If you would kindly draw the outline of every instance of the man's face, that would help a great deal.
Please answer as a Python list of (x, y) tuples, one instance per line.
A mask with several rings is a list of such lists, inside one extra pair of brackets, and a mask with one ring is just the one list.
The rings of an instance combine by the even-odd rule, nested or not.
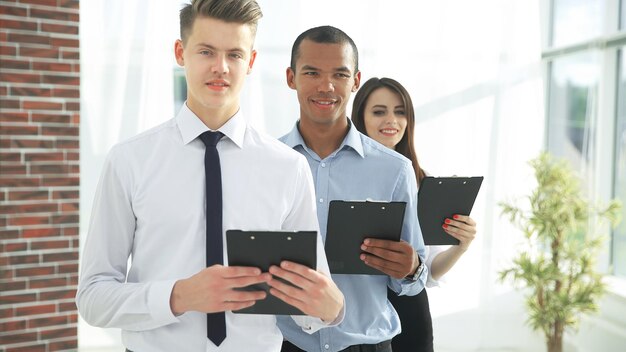
[(239, 96), (245, 77), (251, 70), (257, 53), (252, 50), (254, 38), (253, 32), (249, 25), (234, 23), (228, 23), (214, 18), (198, 16), (195, 20), (186, 43), (178, 40), (175, 45), (175, 53), (178, 64), (185, 67), (188, 94), (187, 99), (187, 104), (192, 111), (198, 115), (211, 114), (225, 114), (230, 117), (235, 114), (239, 107)]
[(355, 72), (354, 54), (352, 48), (349, 44), (339, 44), (317, 43), (306, 39), (301, 42), (299, 49), (299, 56), (295, 64), (296, 69), (295, 73), (291, 68), (287, 68), (287, 80), (289, 87), (296, 90), (300, 106), (300, 122), (329, 125), (346, 118), (346, 109), (351, 93), (358, 89), (360, 80), (360, 72)]

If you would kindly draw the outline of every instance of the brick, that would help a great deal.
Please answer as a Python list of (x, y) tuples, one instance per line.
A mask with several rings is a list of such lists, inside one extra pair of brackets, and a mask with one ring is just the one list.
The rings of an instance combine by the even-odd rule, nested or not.
[(66, 155), (66, 160), (69, 161), (79, 161), (80, 159), (80, 153), (76, 152), (67, 152)]
[[(64, 227), (62, 233), (64, 237), (78, 236), (79, 231), (78, 227), (66, 227), (65, 229)], [(77, 243), (72, 245), (74, 246), (73, 247), (77, 248)]]
[(30, 165), (30, 175), (64, 175), (69, 173), (70, 166), (65, 164), (41, 164), (37, 165)]
[(74, 251), (70, 252), (65, 252), (57, 253), (43, 254), (43, 262), (47, 263), (52, 262), (58, 262), (77, 261), (78, 259), (78, 253), (77, 251)]
[(26, 165), (4, 165), (0, 167), (0, 171), (1, 171), (3, 175), (26, 175), (27, 171), (26, 169)]
[(39, 135), (39, 127), (35, 126), (23, 125), (4, 125), (0, 127), (0, 134), (9, 135)]
[(5, 332), (20, 330), (25, 330), (27, 325), (25, 320), (14, 320), (16, 321), (11, 321), (3, 323), (0, 323), (0, 331)]
[(79, 47), (79, 40), (77, 39), (57, 38), (51, 38), (49, 43), (53, 46), (58, 47), (66, 47), (75, 48)]
[(32, 122), (39, 123), (60, 123), (67, 124), (71, 123), (71, 116), (66, 114), (49, 114), (33, 113), (31, 117)]
[(24, 3), (37, 5), (41, 5), (55, 7), (57, 6), (57, 0), (20, 0), (20, 3)]
[(0, 5), (0, 15), (7, 15), (21, 17), (28, 17), (27, 14), (27, 10), (24, 8), (17, 7), (13, 6)]
[(79, 7), (79, 0), (58, 0), (58, 6), (61, 7), (67, 8), (78, 9)]
[(41, 30), (45, 32), (51, 32), (67, 34), (71, 34), (78, 35), (79, 33), (79, 27), (75, 25), (71, 25), (71, 23), (61, 24), (56, 24), (42, 23), (41, 26)]
[(31, 139), (12, 139), (11, 142), (11, 148), (15, 148), (22, 149), (26, 148), (43, 149), (50, 149), (55, 147), (55, 140)]
[(77, 339), (73, 339), (75, 340), (69, 340), (54, 342), (50, 342), (48, 343), (49, 349), (49, 351), (73, 351), (77, 350), (78, 346), (78, 342)]
[(58, 311), (61, 312), (76, 311), (77, 309), (75, 302), (67, 302), (65, 303), (59, 303), (58, 306), (59, 306)]
[(52, 94), (52, 89), (48, 88), (23, 87), (12, 87), (10, 91), (11, 95), (16, 96), (35, 97), (50, 97)]
[(18, 20), (3, 19), (2, 21), (2, 25), (3, 29), (15, 29), (27, 31), (37, 31), (37, 23), (35, 22), (30, 22), (25, 20), (27, 18), (24, 18), (24, 20)]
[(61, 178), (57, 177), (44, 177), (42, 181), (42, 186), (48, 187), (53, 186), (79, 186), (79, 177), (65, 177)]
[(40, 259), (39, 255), (36, 255), (30, 254), (28, 255), (18, 255), (12, 256), (8, 258), (11, 265), (30, 264), (35, 264), (39, 263)]
[(77, 203), (63, 203), (59, 206), (61, 207), (61, 212), (77, 212), (79, 209), (79, 204)]
[(58, 339), (66, 337), (75, 337), (77, 332), (76, 327), (68, 327), (64, 328), (58, 329), (53, 329), (40, 332), (40, 337), (42, 340), (57, 339)]
[(0, 177), (0, 187), (38, 187), (41, 182), (38, 178), (28, 178), (4, 177)]
[(53, 97), (75, 98), (80, 98), (80, 90), (78, 87), (75, 89), (64, 89), (56, 88), (58, 89), (53, 89), (52, 94)]
[(43, 74), (41, 79), (42, 83), (70, 85), (78, 86), (80, 84), (80, 80), (79, 77), (75, 76), (61, 75)]
[(30, 62), (26, 61), (20, 60), (2, 59), (2, 67), (6, 69), (13, 69), (30, 70), (31, 68)]
[(46, 213), (57, 212), (59, 208), (56, 203), (34, 203), (30, 204), (8, 205), (0, 205), (0, 213), (11, 214), (36, 213)]
[(8, 41), (11, 42), (20, 43), (21, 46), (25, 43), (30, 44), (51, 45), (51, 38), (47, 35), (39, 35), (29, 34), (13, 33), (9, 32), (8, 37)]
[[(37, 162), (58, 161), (63, 161), (65, 158), (64, 153), (60, 152), (27, 152), (23, 155), (26, 162)], [(56, 115), (51, 115), (54, 116)]]
[(20, 243), (8, 243), (4, 245), (5, 250), (8, 252), (13, 252), (26, 251), (28, 248), (28, 244), (24, 242)]
[(32, 67), (33, 70), (51, 71), (56, 72), (72, 72), (72, 64), (55, 62), (33, 62)]
[(29, 191), (16, 191), (10, 190), (8, 200), (15, 200), (19, 201), (26, 200), (47, 200), (49, 197), (49, 191), (45, 190)]
[(79, 141), (77, 140), (57, 139), (55, 146), (59, 149), (78, 149), (79, 147)]
[(2, 302), (5, 303), (17, 304), (18, 303), (26, 303), (33, 302), (37, 300), (37, 296), (36, 293), (29, 293), (27, 294), (23, 294), (3, 295), (2, 298)]
[(0, 45), (0, 55), (7, 56), (16, 56), (17, 54), (17, 50), (15, 46), (11, 45)]
[(79, 51), (72, 51), (64, 49), (61, 52), (61, 58), (65, 60), (79, 60), (80, 56)]
[(49, 224), (50, 220), (49, 216), (18, 216), (9, 218), (8, 222), (10, 226), (19, 226), (38, 225), (42, 225)]
[(15, 315), (18, 316), (36, 315), (53, 313), (57, 310), (54, 304), (44, 304), (42, 305), (37, 305), (22, 307), (17, 307), (15, 310)]
[(46, 345), (44, 344), (37, 344), (35, 345), (36, 342), (30, 342), (27, 346), (21, 347), (15, 347), (7, 349), (6, 352), (46, 352), (47, 350)]
[(18, 269), (15, 269), (15, 277), (24, 277), (29, 278), (40, 276), (44, 276), (51, 275), (55, 274), (55, 266), (40, 266), (38, 267)]
[(78, 275), (71, 275), (69, 279), (69, 285), (76, 287), (78, 286)]
[(34, 241), (30, 243), (30, 249), (33, 250), (57, 249), (63, 249), (70, 248), (70, 241), (68, 240), (49, 240), (45, 241)]
[(23, 109), (28, 110), (61, 110), (63, 109), (63, 105), (64, 104), (55, 102), (33, 101), (23, 101), (22, 103)]
[(28, 322), (28, 329), (33, 329), (42, 327), (46, 327), (58, 325), (64, 325), (68, 323), (68, 317), (63, 315), (61, 316), (46, 317), (44, 318), (30, 319)]
[(1, 153), (0, 151), (0, 162), (21, 162), (21, 153), (17, 152), (13, 152)]
[(20, 234), (20, 231), (18, 230), (0, 230), (0, 239), (3, 240), (15, 239), (19, 238)]
[(78, 22), (78, 14), (71, 13), (51, 10), (47, 10), (35, 8), (31, 8), (30, 12), (30, 16), (35, 18), (48, 19), (69, 22)]
[[(26, 289), (26, 281), (22, 280), (18, 281), (13, 281), (9, 282), (0, 284), (0, 291), (5, 293), (9, 291), (22, 291)], [(1, 327), (0, 331), (2, 331)]]
[(75, 127), (42, 127), (42, 135), (61, 136), (74, 136), (78, 137), (79, 135), (79, 127), (77, 126)]
[[(26, 73), (10, 72), (0, 72), (0, 80), (4, 82), (19, 83), (32, 83), (37, 84), (41, 83), (41, 75), (39, 74)], [(3, 102), (3, 107), (5, 107), (5, 102)]]
[(52, 199), (78, 199), (79, 197), (79, 191), (77, 190), (64, 190), (60, 191), (53, 191), (52, 194)]
[(6, 308), (0, 308), (0, 319), (6, 319), (11, 318), (15, 316), (14, 308), (13, 307), (10, 307)]
[(3, 345), (7, 345), (14, 344), (29, 342), (37, 341), (37, 333), (35, 332), (32, 332), (28, 333), (16, 334), (6, 335), (2, 336), (2, 341)]
[(31, 279), (29, 282), (29, 288), (32, 289), (42, 288), (65, 287), (68, 285), (68, 280), (65, 278), (52, 278), (48, 279)]
[(76, 295), (76, 291), (77, 290), (74, 289), (70, 290), (62, 290), (54, 291), (40, 292), (39, 297), (40, 301), (51, 301), (63, 299), (74, 299)]
[(80, 103), (76, 102), (66, 102), (65, 107), (66, 110), (71, 111), (80, 111)]
[[(0, 187), (39, 187), (41, 181), (37, 178), (25, 178), (5, 177), (0, 177)], [(0, 209), (2, 209), (2, 206), (0, 206)]]
[(36, 229), (22, 229), (22, 237), (25, 238), (29, 238), (50, 237), (54, 237), (61, 236), (61, 232), (59, 228), (40, 228)]
[(0, 114), (0, 122), (10, 122), (27, 123), (29, 119), (29, 114), (25, 112), (4, 112)]
[[(19, 100), (15, 99), (9, 99), (5, 97), (1, 97), (3, 98), (0, 101), (0, 107), (3, 109), (21, 109), (21, 105)], [(3, 75), (1, 74), (0, 74), (1, 77)]]
[(43, 47), (33, 47), (19, 46), (19, 56), (30, 58), (41, 58), (54, 59), (58, 59), (60, 55), (58, 48)]
[(79, 223), (79, 216), (77, 215), (56, 215), (52, 216), (52, 223), (55, 224), (75, 224)]

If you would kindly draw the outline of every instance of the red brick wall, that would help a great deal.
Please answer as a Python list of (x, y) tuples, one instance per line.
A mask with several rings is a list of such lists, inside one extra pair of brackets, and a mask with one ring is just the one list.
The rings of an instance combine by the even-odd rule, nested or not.
[(79, 136), (80, 109), (79, 22), (79, 0), (1, 0), (0, 5), (0, 351), (52, 351), (77, 349), (77, 313), (74, 300), (77, 283), (79, 236)]

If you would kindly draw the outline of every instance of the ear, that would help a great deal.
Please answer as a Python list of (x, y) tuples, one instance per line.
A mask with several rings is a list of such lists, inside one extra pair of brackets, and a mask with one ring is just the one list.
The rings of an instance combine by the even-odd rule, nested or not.
[(292, 67), (288, 67), (286, 70), (286, 78), (288, 86), (292, 89), (296, 90), (295, 79), (295, 72), (290, 68)]
[(359, 71), (355, 73), (354, 84), (351, 91), (354, 92), (356, 92), (360, 86), (361, 74), (361, 72)]
[(177, 62), (179, 66), (184, 66), (184, 55), (183, 57), (184, 51), (183, 44), (182, 40), (178, 39), (179, 40), (176, 40), (174, 49), (175, 57)]
[(257, 52), (256, 50), (252, 50), (251, 53), (248, 67), (247, 72), (247, 74), (250, 74), (254, 64), (256, 58)]

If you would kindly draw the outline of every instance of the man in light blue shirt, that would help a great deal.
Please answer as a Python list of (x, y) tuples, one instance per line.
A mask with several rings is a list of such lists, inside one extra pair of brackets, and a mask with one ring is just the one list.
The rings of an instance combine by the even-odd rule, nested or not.
[(358, 132), (347, 117), (346, 109), (351, 93), (358, 89), (361, 75), (358, 69), (358, 51), (352, 39), (339, 29), (329, 26), (308, 29), (296, 39), (292, 50), (291, 65), (287, 70), (287, 80), (289, 87), (297, 91), (300, 107), (300, 119), (292, 131), (281, 138), (283, 142), (305, 156), (312, 171), (316, 193), (318, 218), (322, 235), (325, 241), (329, 206), (331, 200), (359, 200), (396, 201), (407, 202), (400, 242), (373, 239), (366, 239), (362, 245), (361, 260), (387, 275), (356, 275), (334, 274), (333, 279), (346, 297), (346, 311), (344, 321), (337, 326), (326, 328), (309, 335), (287, 318), (279, 318), (279, 326), (286, 339), (282, 351), (391, 351), (390, 340), (401, 331), (398, 316), (387, 298), (387, 287), (402, 295), (415, 295), (424, 288), (426, 273), (423, 266), (425, 249), (417, 218), (417, 188), (415, 175), (410, 160)]

